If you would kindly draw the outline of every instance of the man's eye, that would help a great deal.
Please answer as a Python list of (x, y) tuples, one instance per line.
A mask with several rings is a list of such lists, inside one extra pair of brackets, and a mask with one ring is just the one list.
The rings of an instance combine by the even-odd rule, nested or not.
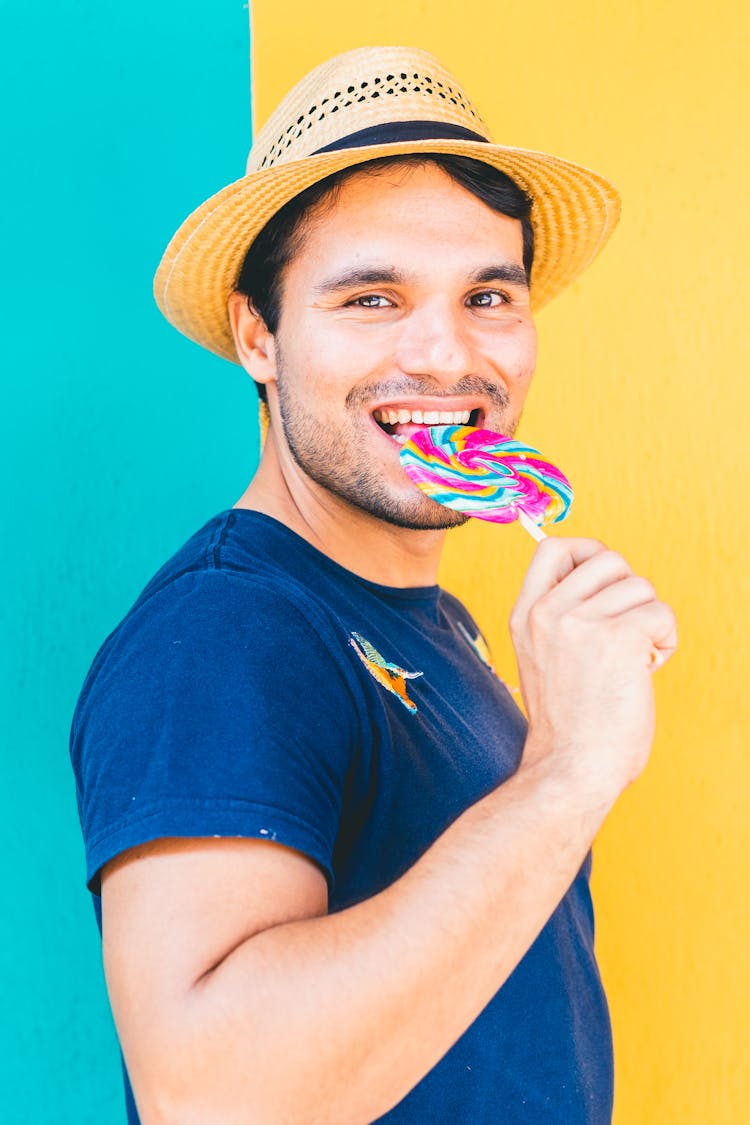
[[(366, 308), (375, 308), (386, 307), (387, 304), (390, 304), (387, 299), (381, 295), (371, 295), (373, 294), (359, 297), (347, 302), (347, 306), (354, 306)], [(374, 302), (385, 302), (385, 304), (377, 304)]]
[(474, 303), (474, 307), (487, 307), (485, 308), (497, 307), (510, 302), (509, 296), (505, 293), (501, 291), (492, 290), (490, 291), (483, 291), (472, 295), (469, 300)]

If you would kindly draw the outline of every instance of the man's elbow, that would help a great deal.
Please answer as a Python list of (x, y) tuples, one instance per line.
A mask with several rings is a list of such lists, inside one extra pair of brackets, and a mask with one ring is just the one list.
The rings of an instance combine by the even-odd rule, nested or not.
[(232, 1051), (230, 1044), (220, 1047), (217, 1055), (215, 1045), (206, 1040), (188, 1050), (172, 1048), (158, 1056), (152, 1055), (147, 1066), (131, 1066), (126, 1059), (141, 1125), (298, 1125), (302, 1120), (308, 1125), (325, 1118), (308, 1114), (303, 1108), (290, 1106), (289, 1087), (285, 1090), (273, 1078), (276, 1067), (267, 1065), (259, 1051), (256, 1064), (239, 1076), (229, 1061)]

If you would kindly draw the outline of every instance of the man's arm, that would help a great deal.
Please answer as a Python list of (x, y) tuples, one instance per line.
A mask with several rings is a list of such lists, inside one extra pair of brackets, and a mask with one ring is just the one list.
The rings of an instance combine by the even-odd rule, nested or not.
[(539, 547), (514, 610), (512, 627), (531, 728), (518, 774), (461, 815), (404, 876), (375, 897), (334, 915), (326, 915), (325, 880), (310, 860), (288, 849), (260, 841), (159, 841), (118, 858), (103, 873), (104, 958), (112, 1006), (144, 1125), (242, 1122), (365, 1125), (395, 1105), (433, 1067), (481, 1011), (523, 956), (572, 882), (616, 795), (643, 769), (652, 737), (653, 710), (648, 657), (653, 645), (668, 655), (674, 646), (674, 618), (642, 580), (633, 577), (623, 560), (590, 541), (558, 540)]

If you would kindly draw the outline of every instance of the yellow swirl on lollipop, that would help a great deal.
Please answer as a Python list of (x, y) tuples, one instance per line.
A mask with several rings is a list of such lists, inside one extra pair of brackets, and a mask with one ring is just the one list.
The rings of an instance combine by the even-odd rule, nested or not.
[(405, 472), (424, 493), (439, 503), (477, 518), (497, 523), (509, 523), (518, 519), (535, 538), (545, 538), (541, 527), (564, 519), (568, 514), (573, 497), (571, 484), (557, 467), (544, 459), (533, 447), (488, 430), (464, 426), (439, 426), (415, 432), (401, 450), (400, 459)]

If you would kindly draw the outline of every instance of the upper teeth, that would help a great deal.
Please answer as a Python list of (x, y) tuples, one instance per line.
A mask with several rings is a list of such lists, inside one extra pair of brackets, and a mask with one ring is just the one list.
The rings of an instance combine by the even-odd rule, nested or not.
[(471, 411), (426, 411), (418, 410), (382, 408), (374, 411), (374, 419), (381, 423), (390, 425), (412, 423), (431, 425), (468, 424)]

